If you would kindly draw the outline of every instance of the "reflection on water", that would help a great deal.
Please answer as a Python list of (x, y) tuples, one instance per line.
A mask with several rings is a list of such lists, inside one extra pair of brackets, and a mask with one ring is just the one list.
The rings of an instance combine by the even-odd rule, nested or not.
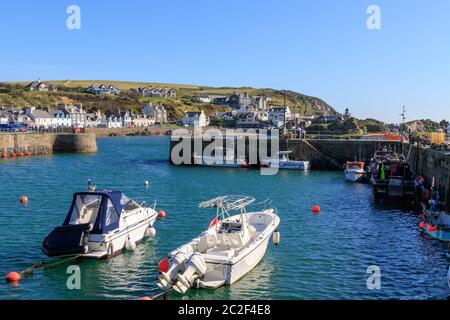
[[(0, 270), (2, 274), (15, 270), (24, 270), (39, 260), (47, 260), (40, 248), (42, 240), (53, 228), (63, 222), (74, 192), (85, 189), (87, 179), (91, 178), (101, 188), (117, 189), (132, 197), (145, 197), (150, 205), (157, 198), (158, 208), (168, 213), (167, 219), (156, 221), (156, 238), (138, 245), (134, 252), (127, 252), (107, 260), (76, 260), (36, 272), (14, 287), (0, 282), (0, 299), (133, 299), (158, 293), (155, 281), (158, 261), (180, 245), (199, 235), (209, 224), (215, 212), (196, 207), (200, 201), (226, 194), (244, 194), (254, 196), (258, 202), (269, 198), (280, 215), (281, 244), (277, 247), (270, 243), (265, 257), (253, 270), (232, 286), (211, 290), (191, 290), (185, 297), (171, 292), (170, 299), (445, 299), (449, 292), (446, 281), (448, 262), (446, 258), (447, 246), (420, 234), (417, 229), (418, 217), (410, 208), (372, 201), (371, 190), (367, 185), (346, 183), (341, 172), (307, 172), (281, 171), (275, 176), (261, 176), (258, 170), (225, 168), (173, 167), (167, 161), (168, 139), (159, 137), (131, 137), (127, 138), (102, 138), (98, 140), (99, 153), (92, 155), (67, 154), (31, 158), (1, 163), (0, 178), (4, 192), (0, 193)], [(382, 273), (382, 290), (368, 290), (366, 284), (368, 265), (379, 265)], [(66, 269), (72, 263), (78, 265), (81, 271), (81, 290), (68, 290), (66, 283), (68, 276)], [(30, 198), (29, 206), (21, 206), (18, 200), (23, 194)], [(317, 203), (322, 208), (319, 215), (311, 214), (311, 206)], [(144, 187), (144, 180), (149, 181), (149, 188)]]

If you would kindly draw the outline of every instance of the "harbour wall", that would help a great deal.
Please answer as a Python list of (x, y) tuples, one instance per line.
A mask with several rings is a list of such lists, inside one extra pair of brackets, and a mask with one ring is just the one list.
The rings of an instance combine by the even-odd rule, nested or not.
[(95, 134), (89, 133), (71, 134), (73, 133), (10, 133), (6, 134), (0, 134), (0, 153), (6, 152), (9, 156), (13, 152), (29, 152), (33, 155), (38, 155), (56, 153), (62, 153), (66, 152), (71, 153), (88, 153), (97, 151), (96, 137)]

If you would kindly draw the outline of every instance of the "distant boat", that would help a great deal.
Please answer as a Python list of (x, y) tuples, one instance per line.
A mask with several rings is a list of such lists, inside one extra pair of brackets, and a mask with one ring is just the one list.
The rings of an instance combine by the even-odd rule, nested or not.
[(267, 167), (278, 166), (279, 169), (300, 170), (310, 170), (311, 166), (309, 161), (299, 161), (291, 160), (290, 161), (289, 156), (292, 152), (293, 151), (281, 151), (277, 152), (274, 158), (263, 160), (261, 162), (262, 166)]
[[(222, 196), (200, 203), (198, 207), (207, 208), (215, 208), (216, 212), (215, 217), (210, 224), (209, 228), (198, 237), (170, 253), (168, 258), (161, 261), (159, 265), (160, 274), (157, 279), (157, 286), (165, 291), (172, 288), (176, 291), (183, 294), (192, 287), (198, 288), (213, 289), (225, 285), (231, 285), (253, 269), (258, 264), (265, 254), (270, 239), (273, 233), (274, 244), (279, 242), (279, 234), (276, 230), (281, 220), (273, 208), (255, 212), (246, 212), (246, 206), (256, 201), (253, 197), (229, 196)], [(232, 216), (227, 212), (238, 210), (239, 214)]]
[(225, 148), (215, 148), (212, 152), (211, 156), (200, 155), (196, 154), (193, 155), (194, 165), (206, 166), (219, 167), (232, 167), (234, 168), (247, 167), (247, 162), (243, 159), (236, 159), (233, 150), (229, 150)]
[(109, 190), (97, 191), (91, 187), (88, 192), (80, 192), (74, 194), (72, 203), (69, 211), (62, 226), (55, 228), (43, 241), (42, 249), (45, 254), (51, 257), (76, 256), (91, 258), (103, 258), (110, 257), (119, 253), (126, 249), (134, 249), (136, 244), (143, 240), (145, 236), (154, 236), (156, 232), (153, 226), (158, 214), (154, 209), (146, 207), (145, 203), (139, 204), (125, 196), (122, 192)]
[(347, 162), (345, 166), (345, 179), (351, 182), (360, 182), (364, 180), (366, 176), (366, 172), (364, 169), (365, 162)]

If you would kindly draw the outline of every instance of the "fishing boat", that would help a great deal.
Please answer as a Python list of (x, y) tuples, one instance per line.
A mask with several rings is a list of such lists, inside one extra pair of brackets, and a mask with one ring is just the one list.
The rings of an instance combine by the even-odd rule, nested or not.
[(300, 170), (310, 170), (311, 166), (309, 161), (300, 161), (290, 160), (289, 156), (293, 151), (278, 151), (274, 157), (270, 159), (266, 159), (261, 161), (261, 165), (265, 167), (278, 167), (279, 169)]
[[(247, 212), (245, 208), (256, 200), (252, 197), (240, 196), (222, 196), (207, 201), (201, 202), (198, 207), (205, 208), (216, 208), (215, 217), (210, 224), (208, 229), (195, 239), (171, 252), (168, 257), (159, 263), (159, 275), (157, 279), (157, 286), (164, 290), (172, 289), (183, 294), (191, 287), (213, 289), (225, 285), (232, 285), (256, 266), (264, 256), (270, 239), (272, 235), (275, 244), (279, 243), (280, 238), (277, 230), (280, 220), (274, 209), (266, 209), (254, 212)], [(240, 211), (237, 215), (229, 216), (230, 211)]]
[(400, 160), (398, 154), (395, 152), (393, 150), (390, 146), (385, 146), (380, 148), (379, 148), (375, 151), (374, 155), (370, 161), (368, 167), (367, 172), (367, 176), (369, 180), (369, 183), (373, 172), (375, 172), (379, 163), (385, 160), (393, 161), (397, 161)]
[(360, 182), (366, 179), (366, 172), (364, 169), (365, 162), (347, 162), (345, 165), (345, 179), (352, 182)]
[(154, 208), (148, 208), (144, 202), (140, 204), (134, 200), (128, 198), (122, 192), (109, 190), (97, 191), (94, 185), (89, 183), (88, 191), (74, 194), (71, 206), (62, 226), (57, 227), (43, 240), (42, 249), (45, 254), (50, 257), (75, 256), (90, 258), (104, 258), (113, 256), (127, 249), (134, 250), (137, 243), (141, 242), (145, 237), (153, 237), (156, 233), (153, 225), (158, 215)]
[(392, 158), (388, 157), (380, 161), (377, 161), (371, 176), (370, 181), (375, 197), (394, 198), (403, 198), (414, 199), (416, 195), (416, 186), (415, 175), (408, 162), (403, 157), (399, 158)]
[(428, 202), (428, 205), (422, 203), (423, 212), (421, 221), (419, 225), (419, 230), (433, 238), (443, 241), (450, 241), (450, 214), (444, 211), (444, 207), (439, 198), (439, 192), (435, 188), (435, 182), (433, 178), (431, 193), (431, 198)]
[(233, 167), (231, 168), (247, 167), (247, 162), (243, 159), (236, 159), (235, 155), (233, 150), (224, 148), (214, 148), (210, 156), (206, 155), (201, 155), (194, 152), (193, 159), (195, 165), (207, 166), (218, 167)]

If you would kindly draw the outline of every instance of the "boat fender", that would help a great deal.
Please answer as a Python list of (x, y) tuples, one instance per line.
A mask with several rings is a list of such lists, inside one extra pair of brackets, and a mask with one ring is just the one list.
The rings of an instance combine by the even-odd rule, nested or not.
[(156, 231), (155, 228), (149, 226), (146, 231), (146, 234), (147, 236), (152, 238), (153, 237), (156, 235)]
[(425, 229), (426, 225), (427, 224), (423, 221), (421, 221), (419, 225), (420, 229)]
[(280, 232), (279, 231), (275, 231), (273, 234), (273, 239), (272, 239), (274, 244), (277, 245), (279, 245), (281, 240), (280, 236)]
[(203, 257), (200, 253), (194, 253), (186, 264), (186, 268), (184, 274), (178, 274), (174, 288), (176, 291), (183, 294), (194, 284), (195, 280), (203, 276), (206, 272), (207, 268), (206, 263)]
[(86, 243), (86, 245), (84, 245), (84, 252), (86, 255), (89, 251), (89, 247)]
[(157, 285), (160, 289), (166, 290), (170, 288), (172, 284), (172, 282), (175, 278), (178, 272), (184, 268), (184, 262), (188, 259), (185, 255), (181, 253), (178, 253), (170, 260), (169, 269), (167, 272), (162, 272), (162, 270), (160, 270), (160, 274), (158, 278)]
[(90, 232), (92, 231), (94, 227), (93, 223), (90, 223), (88, 229), (85, 231)]
[(128, 237), (125, 243), (125, 246), (127, 250), (129, 250), (134, 251), (136, 248), (136, 243), (132, 241), (130, 241), (132, 240)]

